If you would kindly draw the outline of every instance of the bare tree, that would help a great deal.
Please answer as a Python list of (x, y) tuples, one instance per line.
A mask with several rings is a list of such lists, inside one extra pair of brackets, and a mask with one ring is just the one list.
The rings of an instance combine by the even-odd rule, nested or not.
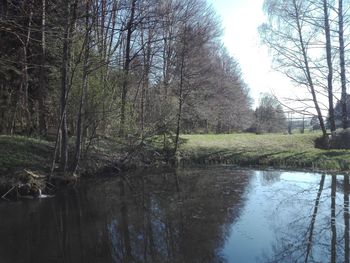
[(324, 28), (326, 40), (326, 48), (327, 66), (328, 70), (327, 81), (328, 99), (329, 105), (328, 112), (329, 110), (329, 115), (330, 129), (332, 133), (336, 130), (334, 113), (333, 96), (333, 75), (332, 54), (332, 48), (330, 32), (328, 5), (328, 4), (327, 0), (323, 0), (324, 23)]
[[(63, 174), (65, 174), (67, 170), (68, 166), (68, 137), (67, 114), (67, 105), (68, 95), (70, 84), (70, 69), (71, 51), (72, 37), (76, 16), (77, 0), (72, 1), (70, 0), (65, 0), (63, 8), (64, 22), (64, 31), (62, 41), (62, 52), (61, 75), (61, 87), (60, 110), (60, 117), (58, 127), (59, 132), (60, 130), (60, 151), (61, 155), (60, 162), (60, 168)], [(54, 161), (57, 156), (54, 155)], [(59, 139), (57, 137), (56, 141)]]
[(343, 129), (349, 128), (348, 127), (347, 105), (347, 86), (345, 63), (345, 55), (344, 34), (344, 23), (343, 0), (339, 0), (338, 3), (338, 13), (339, 35), (339, 54), (341, 85), (341, 94), (342, 116), (342, 123)]
[(39, 110), (39, 134), (44, 137), (47, 133), (47, 112), (46, 101), (48, 93), (48, 79), (47, 77), (48, 73), (46, 61), (46, 52), (47, 48), (46, 41), (46, 13), (47, 5), (46, 0), (42, 0), (41, 18), (41, 60), (39, 81), (40, 91), (40, 95), (38, 100)]
[[(179, 41), (176, 48), (176, 61), (175, 76), (177, 79), (177, 88), (175, 91), (177, 98), (177, 110), (174, 147), (174, 153), (177, 152), (179, 141), (179, 136), (181, 129), (181, 123), (183, 111), (183, 107), (187, 99), (194, 90), (198, 89), (203, 80), (203, 75), (209, 71), (210, 67), (207, 67), (202, 64), (203, 50), (210, 42), (215, 40), (219, 35), (220, 31), (216, 25), (215, 15), (210, 7), (205, 5), (204, 1), (198, 0), (192, 0), (186, 6), (181, 18), (182, 22), (180, 25), (178, 36)], [(204, 24), (197, 23), (199, 20), (206, 21)]]
[(60, 141), (61, 144), (60, 147), (61, 154), (60, 165), (64, 175), (67, 169), (68, 159), (68, 135), (67, 118), (67, 114), (66, 107), (68, 94), (69, 84), (69, 74), (70, 52), (71, 25), (71, 17), (70, 10), (71, 8), (69, 0), (66, 0), (64, 3), (65, 13), (64, 11), (65, 21), (65, 25), (63, 41), (63, 51), (61, 71), (61, 99), (60, 103), (61, 110), (60, 115), (61, 113), (61, 118), (59, 126), (61, 136)]
[(317, 95), (318, 92), (316, 88), (313, 74), (310, 66), (311, 62), (308, 52), (315, 37), (318, 28), (314, 28), (303, 20), (307, 13), (312, 11), (310, 4), (304, 1), (294, 0), (288, 2), (277, 0), (265, 0), (264, 7), (270, 19), (268, 24), (264, 24), (259, 28), (264, 42), (274, 52), (276, 68), (282, 72), (293, 81), (297, 84), (305, 86), (311, 95), (313, 104), (324, 136), (326, 135), (326, 129), (323, 118)]
[(81, 150), (83, 141), (83, 127), (85, 116), (85, 102), (87, 93), (88, 85), (89, 66), (90, 46), (90, 35), (91, 31), (90, 18), (90, 0), (86, 0), (85, 6), (85, 29), (84, 27), (85, 32), (83, 48), (84, 49), (83, 68), (82, 83), (80, 100), (78, 113), (77, 120), (76, 143), (75, 148), (75, 153), (73, 167), (73, 171), (76, 172), (79, 164), (81, 154)]
[(137, 0), (132, 0), (131, 2), (130, 13), (129, 19), (126, 26), (127, 36), (126, 34), (125, 53), (125, 59), (123, 69), (124, 74), (124, 78), (122, 86), (121, 101), (121, 109), (120, 126), (120, 130), (119, 134), (122, 136), (125, 135), (125, 120), (127, 97), (129, 78), (128, 80), (129, 75), (131, 59), (131, 43), (132, 39), (131, 38), (133, 33), (135, 29), (135, 13)]

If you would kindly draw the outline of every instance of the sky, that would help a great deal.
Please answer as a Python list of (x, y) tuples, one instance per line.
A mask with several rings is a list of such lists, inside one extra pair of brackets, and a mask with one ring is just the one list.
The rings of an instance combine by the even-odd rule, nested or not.
[(224, 30), (223, 41), (230, 54), (238, 60), (242, 70), (244, 80), (250, 89), (250, 93), (254, 101), (254, 106), (257, 106), (261, 93), (271, 93), (281, 99), (293, 97), (293, 86), (288, 78), (277, 72), (272, 69), (272, 59), (269, 55), (268, 48), (261, 43), (258, 31), (258, 27), (266, 20), (265, 15), (262, 8), (264, 0), (208, 0), (222, 20), (222, 26)]

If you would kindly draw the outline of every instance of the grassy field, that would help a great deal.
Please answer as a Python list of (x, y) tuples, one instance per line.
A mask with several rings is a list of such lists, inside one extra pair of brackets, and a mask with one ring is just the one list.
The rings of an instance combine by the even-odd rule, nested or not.
[(203, 135), (183, 135), (184, 143), (181, 145), (178, 158), (180, 163), (207, 164), (215, 164), (220, 163), (242, 165), (254, 165), (273, 166), (283, 168), (304, 168), (316, 170), (341, 171), (350, 171), (350, 150), (323, 150), (314, 148), (314, 140), (322, 135), (318, 133), (295, 134), (291, 135), (279, 134), (267, 134), (259, 135), (243, 133), (241, 134)]

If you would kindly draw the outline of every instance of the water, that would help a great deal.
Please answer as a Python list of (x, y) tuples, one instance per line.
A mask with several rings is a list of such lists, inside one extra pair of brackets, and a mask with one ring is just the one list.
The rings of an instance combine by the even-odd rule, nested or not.
[(241, 170), (227, 167), (202, 169), (192, 169), (170, 172), (128, 175), (126, 180), (113, 177), (84, 182), (76, 189), (71, 189), (59, 194), (54, 199), (30, 200), (10, 203), (0, 202), (0, 262), (46, 262), (232, 262), (244, 263), (255, 262), (349, 262), (349, 178), (342, 175), (334, 176), (299, 172)]

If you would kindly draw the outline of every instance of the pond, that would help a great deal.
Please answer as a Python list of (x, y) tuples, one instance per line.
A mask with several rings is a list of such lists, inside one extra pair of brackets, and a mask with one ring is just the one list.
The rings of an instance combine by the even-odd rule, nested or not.
[(248, 170), (229, 167), (213, 167), (211, 168), (196, 168), (165, 172), (153, 172), (131, 174), (126, 177), (108, 177), (101, 179), (84, 181), (75, 188), (59, 193), (53, 199), (30, 200), (0, 203), (0, 262), (6, 263), (29, 262), (179, 262), (237, 262), (241, 263), (258, 262), (349, 262), (349, 177), (342, 175), (328, 175), (311, 173), (265, 170)]

